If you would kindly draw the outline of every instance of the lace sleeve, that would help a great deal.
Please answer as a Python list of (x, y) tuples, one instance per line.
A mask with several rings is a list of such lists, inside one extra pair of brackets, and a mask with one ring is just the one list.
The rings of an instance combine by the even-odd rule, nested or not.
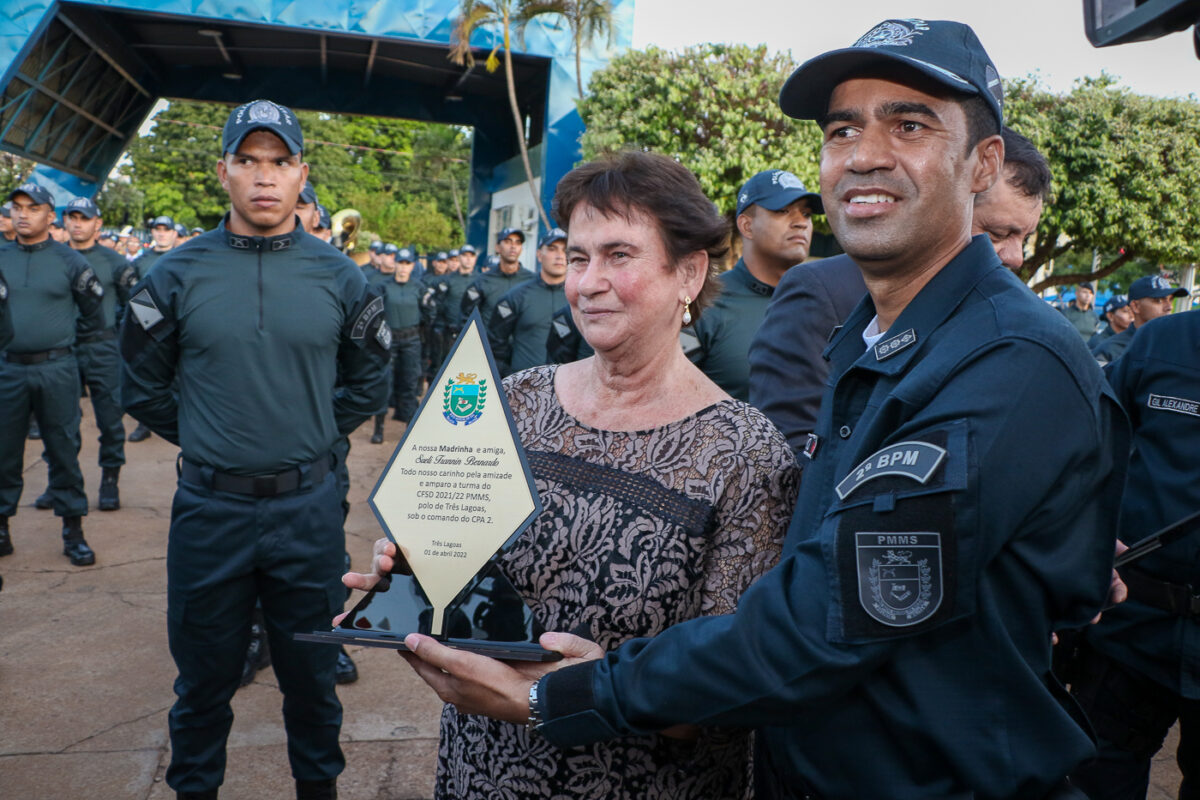
[(708, 615), (731, 613), (736, 609), (739, 598), (756, 579), (778, 562), (798, 492), (800, 473), (785, 439), (762, 413), (745, 404), (730, 417), (732, 444), (722, 472), (713, 478), (725, 481), (715, 508), (715, 526), (704, 565), (702, 613)]

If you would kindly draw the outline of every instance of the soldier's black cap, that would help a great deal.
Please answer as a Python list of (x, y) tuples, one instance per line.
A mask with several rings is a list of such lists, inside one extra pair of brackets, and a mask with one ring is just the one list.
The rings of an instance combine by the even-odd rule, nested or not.
[(100, 211), (92, 199), (87, 197), (80, 196), (72, 199), (63, 210), (64, 219), (70, 213), (79, 213), (86, 219), (93, 219), (100, 216)]
[(278, 136), (293, 155), (303, 151), (303, 136), (297, 119), (291, 110), (270, 100), (256, 100), (237, 107), (231, 113), (224, 126), (222, 137), (222, 154), (235, 152), (247, 135), (258, 130), (267, 130)]
[(433, 257), (433, 259), (439, 261), (443, 261), (448, 260), (449, 256), (448, 251), (438, 251)]
[(204, 229), (198, 226), (192, 228), (190, 232), (193, 235), (198, 235), (204, 233)]
[(160, 215), (152, 221), (149, 227), (152, 229), (162, 225), (172, 229), (175, 229), (175, 222), (172, 217), (165, 215)]
[(314, 189), (310, 183), (306, 181), (299, 194), (299, 202), (306, 204), (317, 204), (317, 195)]
[(370, 243), (368, 247), (368, 251), (374, 253), (380, 253), (382, 250), (384, 245), (382, 241), (376, 240)]
[(837, 85), (868, 68), (880, 67), (894, 71), (897, 66), (907, 67), (956, 93), (982, 96), (993, 112), (999, 125), (1003, 125), (1003, 86), (998, 72), (973, 30), (967, 25), (952, 21), (912, 19), (891, 19), (878, 24), (849, 47), (824, 53), (808, 60), (793, 72), (781, 90), (779, 104), (784, 113), (793, 118), (819, 120), (827, 111), (831, 94)]
[(1130, 300), (1138, 300), (1147, 298), (1182, 297), (1188, 296), (1188, 291), (1181, 287), (1174, 287), (1162, 275), (1145, 276), (1136, 280), (1131, 284), (1128, 296)]
[(383, 245), (381, 252), (386, 255), (395, 255), (399, 253), (399, 248), (396, 244), (392, 243), (388, 243)]
[(459, 250), (460, 254), (464, 254), (468, 253), (472, 254), (476, 254), (477, 252), (476, 248), (469, 244), (464, 244)]
[(402, 248), (398, 250), (396, 258), (397, 263), (415, 263), (415, 256), (413, 251), (409, 248)]
[(318, 214), (319, 216), (317, 226), (318, 229), (330, 229), (332, 224), (331, 221), (331, 216), (327, 208), (318, 203)]
[(502, 241), (512, 235), (518, 235), (522, 243), (524, 243), (526, 239), (526, 235), (520, 228), (512, 227), (508, 227), (500, 231), (497, 235), (496, 241), (498, 242)]
[(9, 193), (8, 198), (10, 210), (11, 208), (11, 202), (17, 195), (22, 194), (27, 196), (37, 205), (54, 205), (53, 197), (49, 190), (32, 182), (28, 182), (20, 185)]

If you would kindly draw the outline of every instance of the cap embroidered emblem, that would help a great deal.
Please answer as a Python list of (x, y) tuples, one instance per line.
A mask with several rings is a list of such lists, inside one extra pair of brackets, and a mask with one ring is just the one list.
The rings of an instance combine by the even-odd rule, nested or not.
[(900, 47), (909, 45), (913, 43), (914, 37), (921, 34), (929, 29), (927, 24), (924, 20), (916, 19), (890, 20), (881, 23), (860, 38), (853, 46), (870, 48), (879, 47)]
[(794, 189), (803, 190), (804, 187), (801, 181), (792, 173), (785, 171), (778, 171), (774, 177), (773, 182), (777, 184), (780, 188), (787, 189)]
[(272, 124), (277, 124), (281, 122), (281, 117), (278, 107), (273, 103), (265, 100), (256, 102), (250, 106), (247, 112), (249, 119), (253, 122), (258, 122)]

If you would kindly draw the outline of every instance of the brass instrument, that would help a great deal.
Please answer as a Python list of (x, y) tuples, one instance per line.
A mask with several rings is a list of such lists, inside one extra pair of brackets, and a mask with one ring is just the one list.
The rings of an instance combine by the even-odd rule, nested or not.
[(362, 225), (362, 217), (360, 212), (350, 208), (338, 211), (334, 214), (331, 221), (333, 235), (332, 244), (361, 266), (369, 262), (369, 257), (365, 250), (361, 252), (356, 252), (357, 237)]

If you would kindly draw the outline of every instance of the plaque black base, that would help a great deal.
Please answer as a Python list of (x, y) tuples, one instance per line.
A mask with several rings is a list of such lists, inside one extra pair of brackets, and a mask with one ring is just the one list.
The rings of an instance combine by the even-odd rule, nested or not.
[[(521, 596), (493, 561), (488, 564), (468, 587), (455, 598), (445, 612), (445, 633), (434, 638), (447, 646), (505, 660), (549, 662), (561, 660), (561, 654), (541, 648), (536, 641), (544, 631)], [(295, 634), (294, 639), (343, 645), (349, 644), (405, 650), (404, 636), (414, 632), (430, 635), (433, 608), (413, 576), (393, 574), (363, 598), (334, 630)]]

